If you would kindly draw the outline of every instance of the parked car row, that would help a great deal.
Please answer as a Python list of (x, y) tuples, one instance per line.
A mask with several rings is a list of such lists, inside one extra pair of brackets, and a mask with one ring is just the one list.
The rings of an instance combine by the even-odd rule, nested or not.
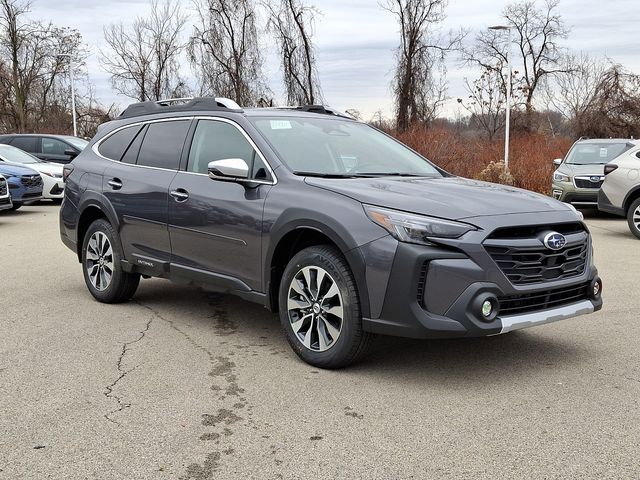
[(636, 237), (640, 238), (640, 142), (633, 139), (579, 139), (571, 148), (564, 159), (556, 159), (553, 163), (559, 167), (553, 174), (552, 187), (552, 195), (557, 199), (575, 206), (596, 207), (600, 210), (627, 218), (630, 230)]
[(17, 210), (25, 204), (44, 199), (60, 202), (64, 196), (63, 165), (73, 160), (88, 143), (84, 140), (76, 137), (49, 135), (37, 135), (33, 134), (17, 135), (0, 135), (0, 173), (2, 180), (0, 184), (0, 211), (10, 209)]

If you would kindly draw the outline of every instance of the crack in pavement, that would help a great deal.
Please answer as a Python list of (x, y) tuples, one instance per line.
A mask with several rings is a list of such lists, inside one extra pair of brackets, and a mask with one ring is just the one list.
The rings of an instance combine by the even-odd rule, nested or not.
[(106, 386), (104, 394), (107, 398), (116, 400), (119, 407), (104, 415), (105, 419), (120, 426), (120, 423), (116, 421), (112, 418), (112, 415), (116, 414), (127, 408), (132, 407), (130, 403), (123, 401), (122, 397), (118, 395), (114, 392), (116, 386), (122, 379), (135, 370), (137, 366), (127, 370), (124, 370), (122, 365), (125, 357), (131, 345), (137, 343), (143, 339), (148, 331), (154, 319), (151, 319), (146, 322), (145, 328), (139, 332), (138, 338), (129, 342), (125, 342), (122, 346), (121, 352), (118, 358), (116, 365), (119, 375), (110, 385)]
[(167, 323), (171, 328), (179, 333), (196, 349), (201, 351), (207, 355), (211, 363), (211, 364), (215, 363), (215, 358), (213, 354), (205, 347), (197, 342), (187, 333), (178, 327), (175, 322), (163, 316), (156, 310), (150, 306), (133, 299), (133, 302), (142, 307), (150, 311), (154, 316), (163, 321)]

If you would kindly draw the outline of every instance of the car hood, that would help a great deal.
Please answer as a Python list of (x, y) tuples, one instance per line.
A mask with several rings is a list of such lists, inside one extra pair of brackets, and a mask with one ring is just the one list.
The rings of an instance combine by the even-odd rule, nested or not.
[(580, 165), (563, 163), (558, 169), (562, 173), (564, 173), (570, 176), (600, 176), (604, 175), (604, 165), (602, 164)]
[(558, 211), (567, 211), (570, 207), (551, 198), (522, 189), (457, 177), (431, 178), (392, 177), (376, 178), (335, 179), (311, 177), (306, 177), (305, 182), (311, 185), (345, 195), (363, 203), (448, 219), (461, 219), (482, 216), (491, 216), (507, 214)]
[(21, 165), (14, 164), (10, 164), (5, 162), (0, 162), (0, 174), (6, 174), (19, 176), (20, 175), (31, 175), (38, 174), (38, 172), (28, 167)]

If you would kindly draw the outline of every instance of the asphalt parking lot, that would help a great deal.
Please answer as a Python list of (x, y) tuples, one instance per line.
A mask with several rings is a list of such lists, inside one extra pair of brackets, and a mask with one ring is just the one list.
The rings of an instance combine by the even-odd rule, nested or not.
[(605, 309), (593, 315), (492, 338), (429, 342), (379, 337), (367, 361), (343, 371), (322, 371), (301, 363), (288, 347), (275, 316), (260, 307), (241, 300), (174, 285), (164, 280), (144, 280), (133, 302), (122, 305), (103, 305), (93, 300), (84, 285), (79, 263), (58, 239), (58, 206), (42, 204), (0, 217), (0, 479), (44, 478), (67, 479), (309, 479), (536, 478), (637, 478), (640, 467), (640, 242), (631, 235), (624, 220), (591, 213), (587, 219), (595, 239), (596, 261), (604, 282)]

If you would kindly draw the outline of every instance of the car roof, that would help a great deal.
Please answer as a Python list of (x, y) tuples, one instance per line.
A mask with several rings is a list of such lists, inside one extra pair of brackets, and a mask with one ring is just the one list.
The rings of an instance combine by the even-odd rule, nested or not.
[(635, 145), (638, 143), (638, 140), (630, 138), (591, 138), (589, 139), (580, 139), (575, 143), (586, 143), (599, 144), (622, 143), (629, 143)]

